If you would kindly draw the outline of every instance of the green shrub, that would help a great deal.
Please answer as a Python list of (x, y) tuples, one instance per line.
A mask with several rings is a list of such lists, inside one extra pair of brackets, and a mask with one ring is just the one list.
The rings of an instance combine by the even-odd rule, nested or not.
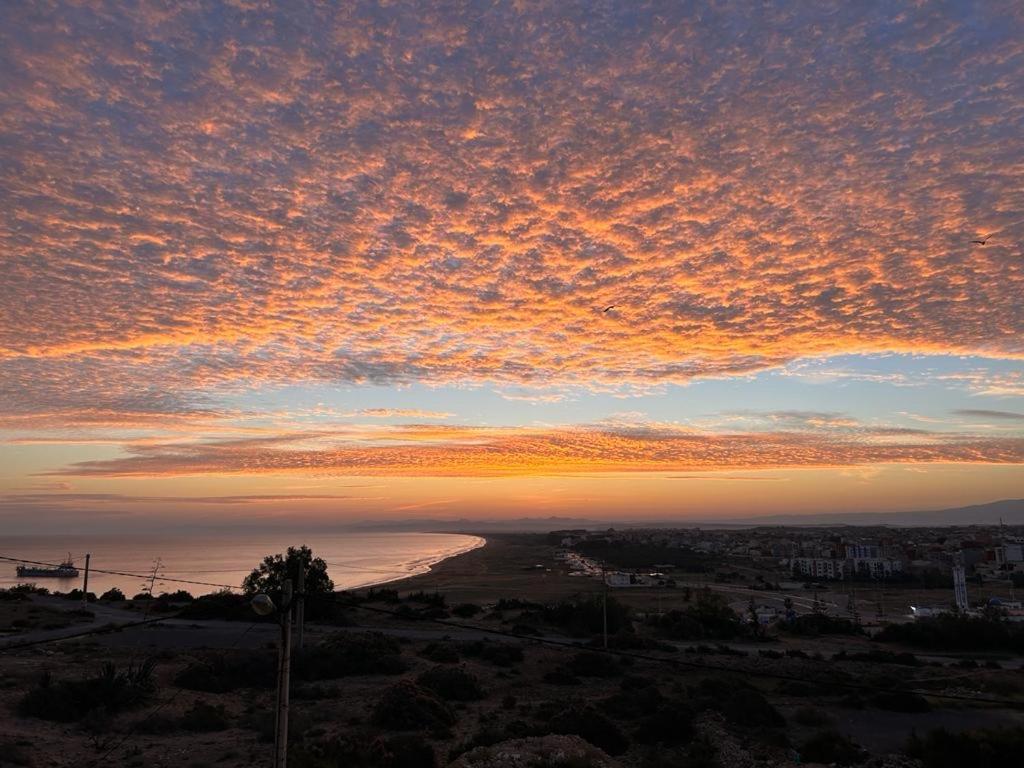
[(834, 721), (827, 713), (818, 708), (805, 706), (797, 709), (793, 716), (793, 720), (801, 725), (821, 727), (831, 725)]
[(402, 681), (388, 689), (374, 708), (372, 718), (375, 725), (391, 730), (442, 730), (454, 724), (456, 719), (449, 706), (432, 692), (410, 681)]
[(180, 671), (174, 678), (175, 685), (186, 689), (210, 693), (226, 693), (242, 688), (273, 688), (276, 684), (277, 659), (275, 654), (264, 651), (238, 651), (230, 653), (211, 653)]
[(524, 654), (521, 646), (488, 641), (485, 640), (464, 644), (461, 651), (467, 656), (478, 657), (497, 666), (508, 667), (524, 660)]
[(296, 679), (314, 681), (356, 675), (387, 674), (400, 674), (406, 670), (407, 666), (401, 656), (401, 646), (398, 641), (379, 632), (341, 632), (333, 635), (317, 645), (296, 653), (293, 659), (293, 674)]
[(38, 684), (23, 696), (17, 707), (19, 715), (60, 722), (70, 722), (84, 718), (92, 711), (102, 709), (109, 715), (140, 706), (152, 697), (157, 689), (153, 678), (154, 664), (150, 659), (137, 666), (131, 665), (121, 672), (110, 662), (105, 663), (97, 675), (75, 680), (54, 681), (50, 673), (44, 673)]
[(180, 726), (183, 730), (195, 732), (214, 732), (226, 730), (230, 727), (229, 718), (223, 704), (213, 705), (197, 699), (182, 715), (179, 722)]
[(611, 677), (621, 675), (622, 671), (618, 660), (615, 656), (589, 651), (584, 651), (573, 655), (566, 667), (572, 674), (585, 677)]
[(124, 593), (119, 589), (114, 587), (104, 592), (98, 600), (110, 602), (121, 602), (126, 600)]
[(445, 700), (466, 701), (478, 700), (484, 698), (484, 692), (476, 676), (462, 668), (436, 667), (419, 675), (416, 682), (421, 686), (432, 691)]
[(471, 618), (477, 615), (482, 610), (480, 606), (470, 603), (463, 603), (454, 607), (451, 612), (456, 616), (462, 618)]
[(906, 747), (907, 754), (923, 763), (924, 768), (962, 768), (966, 766), (1008, 766), (1019, 764), (1021, 756), (1024, 752), (1024, 728), (1019, 727), (958, 732), (951, 732), (945, 729), (932, 730), (923, 738), (913, 734)]
[(932, 711), (928, 701), (920, 695), (907, 691), (880, 692), (871, 698), (871, 704), (877, 708), (891, 711), (915, 713)]
[(568, 634), (575, 637), (588, 637), (603, 632), (605, 617), (607, 618), (607, 631), (612, 634), (616, 634), (630, 626), (630, 612), (628, 608), (613, 597), (606, 598), (606, 613), (604, 609), (604, 597), (597, 595), (577, 596), (577, 597), (546, 606), (541, 611), (541, 617), (549, 623), (558, 627)]
[(458, 650), (453, 644), (441, 642), (442, 643), (431, 642), (420, 651), (420, 656), (436, 663), (457, 663), (461, 657)]
[(571, 706), (552, 717), (546, 727), (549, 733), (577, 735), (611, 755), (620, 755), (629, 747), (629, 740), (614, 722), (602, 714), (593, 706)]
[(799, 749), (801, 761), (840, 765), (851, 765), (863, 762), (866, 756), (864, 751), (844, 735), (833, 730), (826, 730), (816, 734), (806, 741)]

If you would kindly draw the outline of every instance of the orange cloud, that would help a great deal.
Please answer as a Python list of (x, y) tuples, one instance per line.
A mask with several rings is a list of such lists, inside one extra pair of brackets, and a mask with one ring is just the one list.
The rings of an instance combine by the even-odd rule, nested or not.
[[(175, 394), (166, 410), (192, 407), (196, 394), (244, 384), (308, 382), (489, 382), (512, 386), (614, 389), (750, 373), (803, 357), (862, 352), (959, 353), (1020, 359), (1024, 351), (1024, 264), (1019, 257), (1024, 33), (1019, 7), (977, 12), (968, 22), (953, 9), (868, 9), (852, 2), (823, 17), (807, 9), (725, 4), (717, 13), (694, 16), (682, 4), (546, 2), (476, 11), (407, 0), (369, 11), (359, 3), (307, 7), (283, 25), (271, 7), (233, 7), (219, 13), (194, 5), (124, 14), (112, 3), (89, 4), (54, 25), (24, 4), (5, 4), (0, 32), (4, 60), (0, 120), (5, 162), (0, 165), (0, 394), (11, 412), (47, 412), (69, 399), (117, 409), (135, 392)], [(976, 233), (999, 232), (984, 248), (969, 244)], [(806, 42), (809, 34), (827, 43), (828, 57)], [(1020, 392), (1016, 379), (990, 391)]]
[(328, 431), (241, 440), (158, 445), (129, 446), (126, 458), (80, 462), (47, 475), (116, 477), (253, 473), (293, 473), (454, 477), (624, 472), (679, 472), (800, 467), (835, 467), (890, 463), (947, 463), (1024, 464), (1024, 437), (993, 437), (881, 427), (830, 430), (732, 433), (704, 432), (667, 425), (641, 424), (539, 429), (412, 425), (367, 433), (364, 440), (347, 433), (340, 441)]

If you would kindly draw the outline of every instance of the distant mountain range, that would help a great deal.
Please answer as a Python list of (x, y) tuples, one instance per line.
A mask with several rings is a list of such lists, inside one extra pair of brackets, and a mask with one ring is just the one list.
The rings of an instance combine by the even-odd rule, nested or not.
[(525, 517), (510, 519), (415, 519), (358, 523), (347, 527), (358, 530), (450, 532), (543, 532), (555, 530), (580, 528), (591, 529), (655, 527), (743, 528), (761, 526), (928, 526), (995, 525), (1003, 522), (1008, 525), (1024, 525), (1024, 499), (1008, 499), (982, 504), (936, 510), (905, 512), (858, 512), (795, 514), (780, 514), (715, 520), (690, 517), (671, 520), (601, 520), (567, 517)]

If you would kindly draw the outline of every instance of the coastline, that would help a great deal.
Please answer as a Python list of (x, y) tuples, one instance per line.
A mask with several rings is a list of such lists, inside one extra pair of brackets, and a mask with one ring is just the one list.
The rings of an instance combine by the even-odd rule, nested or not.
[(374, 579), (360, 584), (345, 587), (343, 591), (348, 591), (382, 586), (388, 584), (392, 584), (432, 573), (439, 567), (450, 561), (486, 547), (489, 542), (486, 537), (475, 534), (457, 534), (476, 538), (474, 542), (451, 553), (436, 557), (425, 558), (412, 564), (414, 570), (404, 573), (398, 573), (392, 577), (381, 579)]

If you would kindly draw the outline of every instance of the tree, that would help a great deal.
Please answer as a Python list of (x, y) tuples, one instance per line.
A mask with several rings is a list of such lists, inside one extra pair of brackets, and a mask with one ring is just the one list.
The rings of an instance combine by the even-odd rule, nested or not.
[(314, 558), (311, 549), (303, 544), (300, 548), (288, 547), (286, 555), (277, 554), (266, 556), (260, 565), (244, 579), (242, 586), (247, 596), (265, 592), (277, 601), (280, 597), (285, 579), (290, 577), (294, 588), (297, 588), (300, 563), (308, 563), (305, 578), (305, 594), (322, 594), (334, 592), (334, 585), (327, 573), (327, 565), (322, 558)]

